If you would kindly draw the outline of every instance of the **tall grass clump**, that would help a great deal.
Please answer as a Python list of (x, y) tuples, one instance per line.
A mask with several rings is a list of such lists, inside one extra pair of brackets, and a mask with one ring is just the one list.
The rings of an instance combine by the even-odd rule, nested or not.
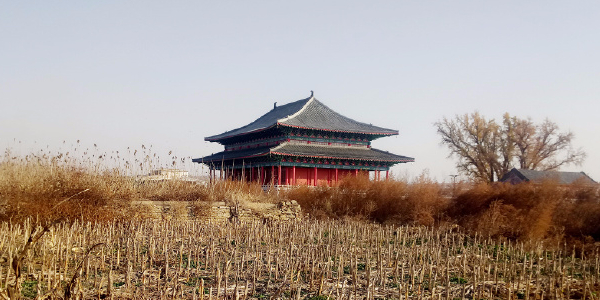
[(17, 221), (32, 216), (42, 220), (55, 220), (60, 218), (94, 220), (99, 221), (117, 219), (124, 216), (124, 209), (134, 193), (134, 183), (131, 179), (121, 175), (115, 170), (106, 170), (93, 172), (81, 166), (62, 162), (57, 157), (39, 156), (29, 156), (25, 158), (5, 158), (0, 163), (0, 220), (7, 221)]
[(386, 224), (435, 226), (444, 224), (459, 225), (471, 234), (479, 234), (494, 238), (527, 241), (538, 241), (545, 240), (554, 244), (567, 241), (600, 241), (600, 194), (598, 186), (580, 183), (562, 185), (554, 181), (545, 181), (541, 183), (526, 183), (514, 185), (499, 183), (492, 184), (474, 183), (440, 184), (423, 175), (411, 182), (390, 180), (382, 181), (371, 181), (365, 176), (343, 178), (337, 188), (303, 186), (294, 188), (287, 193), (287, 197), (298, 202), (306, 213), (317, 219), (339, 219), (350, 218)]
[(381, 223), (389, 223), (431, 225), (440, 220), (448, 201), (443, 196), (441, 186), (425, 176), (419, 177), (415, 182), (409, 183), (401, 181), (388, 180), (384, 181), (371, 181), (367, 176), (349, 176), (342, 179), (337, 188), (318, 187), (314, 188), (305, 186), (295, 188), (288, 192), (287, 197), (298, 202), (304, 211), (317, 218), (329, 218), (338, 219), (347, 217), (375, 221)]
[[(131, 203), (145, 200), (156, 201), (181, 201), (194, 202), (201, 201), (212, 202), (223, 201), (230, 205), (239, 205), (245, 202), (276, 202), (278, 194), (274, 192), (264, 193), (259, 184), (236, 181), (218, 181), (212, 184), (205, 182), (173, 179), (169, 180), (159, 180), (139, 175), (137, 171), (153, 168), (152, 163), (160, 159), (145, 147), (140, 152), (145, 159), (136, 159), (132, 162), (110, 161), (122, 159), (116, 156), (107, 158), (107, 154), (92, 154), (87, 151), (80, 153), (76, 150), (63, 153), (40, 152), (23, 156), (12, 155), (8, 149), (0, 159), (0, 221), (20, 222), (30, 217), (43, 221), (63, 219), (101, 222), (145, 216), (144, 211), (139, 211), (140, 207)], [(138, 166), (139, 170), (132, 170), (129, 166)], [(206, 205), (194, 205), (203, 209)]]
[(596, 220), (600, 219), (600, 199), (597, 185), (584, 185), (580, 184), (562, 185), (555, 181), (548, 180), (541, 183), (524, 183), (515, 185), (498, 183), (494, 184), (477, 184), (453, 198), (447, 212), (449, 219), (465, 228), (471, 232), (478, 232), (487, 236), (526, 240), (541, 240), (545, 239), (562, 240), (564, 236), (580, 238), (590, 237), (596, 240), (600, 239), (600, 226)]

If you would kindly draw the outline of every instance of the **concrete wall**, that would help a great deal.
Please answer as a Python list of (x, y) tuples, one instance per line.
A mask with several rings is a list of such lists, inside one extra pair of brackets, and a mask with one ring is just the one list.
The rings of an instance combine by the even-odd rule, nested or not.
[(137, 201), (131, 205), (137, 206), (137, 210), (140, 217), (149, 217), (159, 219), (170, 219), (174, 218), (194, 220), (228, 221), (248, 221), (252, 220), (275, 221), (284, 221), (302, 218), (300, 206), (294, 201), (284, 201), (277, 203), (255, 203), (249, 202), (245, 203), (229, 204), (225, 202), (181, 201)]

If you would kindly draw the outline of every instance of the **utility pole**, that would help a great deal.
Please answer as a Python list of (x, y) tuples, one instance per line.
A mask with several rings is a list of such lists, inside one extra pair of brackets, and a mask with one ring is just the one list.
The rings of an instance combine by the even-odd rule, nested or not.
[(459, 175), (450, 175), (448, 176), (452, 177), (453, 188), (452, 197), (456, 196), (455, 195), (456, 185), (456, 177)]

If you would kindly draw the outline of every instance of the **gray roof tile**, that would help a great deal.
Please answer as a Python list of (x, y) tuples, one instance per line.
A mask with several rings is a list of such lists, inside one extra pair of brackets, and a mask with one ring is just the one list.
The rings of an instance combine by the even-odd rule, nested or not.
[(557, 180), (559, 184), (570, 184), (579, 179), (583, 178), (584, 180), (588, 180), (595, 183), (596, 182), (583, 172), (573, 172), (551, 171), (542, 171), (523, 169), (519, 169), (513, 168), (510, 172), (505, 175), (500, 181), (505, 181), (502, 179), (508, 178), (511, 172), (523, 180), (526, 181), (540, 182), (544, 180)]
[(316, 145), (289, 143), (284, 143), (277, 146), (257, 148), (238, 151), (224, 151), (202, 158), (194, 159), (194, 162), (202, 163), (203, 162), (211, 162), (215, 163), (222, 160), (239, 159), (261, 156), (270, 154), (290, 156), (310, 157), (319, 158), (358, 160), (398, 163), (405, 162), (413, 162), (414, 158), (394, 154), (384, 151), (371, 148), (349, 147), (336, 147), (321, 145)]
[(402, 156), (371, 148), (349, 147), (337, 147), (305, 144), (285, 143), (272, 149), (271, 152), (282, 155), (298, 156), (302, 156), (320, 158), (353, 159), (372, 161), (401, 162), (411, 162), (415, 159), (406, 156)]
[(253, 122), (245, 126), (216, 135), (204, 138), (208, 141), (217, 141), (228, 138), (260, 131), (276, 126), (276, 125), (319, 130), (342, 132), (370, 134), (375, 135), (394, 135), (399, 134), (397, 130), (384, 128), (356, 121), (340, 114), (334, 111), (311, 96), (311, 97), (276, 107)]

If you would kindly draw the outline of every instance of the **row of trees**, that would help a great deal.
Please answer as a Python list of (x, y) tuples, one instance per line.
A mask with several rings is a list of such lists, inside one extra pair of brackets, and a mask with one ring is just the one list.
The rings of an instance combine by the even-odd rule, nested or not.
[(501, 178), (514, 167), (522, 169), (540, 170), (544, 171), (555, 170), (564, 165), (573, 164), (581, 164), (587, 155), (580, 149), (574, 149), (571, 144), (575, 134), (571, 132), (561, 132), (557, 124), (547, 119), (543, 123), (536, 124), (530, 119), (522, 119), (505, 113), (501, 123), (493, 119), (488, 119), (476, 112), (470, 114), (458, 115), (450, 119), (445, 117), (434, 124), (442, 139), (441, 143), (449, 148), (451, 156), (458, 158), (457, 168), (459, 172), (476, 180), (488, 182), (493, 182)]

